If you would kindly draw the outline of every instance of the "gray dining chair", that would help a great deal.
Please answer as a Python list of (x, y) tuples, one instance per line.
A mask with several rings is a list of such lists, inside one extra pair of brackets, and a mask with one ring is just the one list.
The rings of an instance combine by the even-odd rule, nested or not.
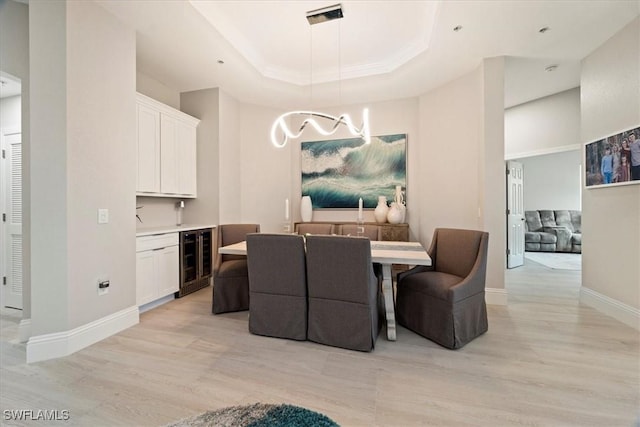
[[(247, 263), (247, 257), (242, 255), (236, 255), (220, 254), (217, 250), (213, 271), (213, 288), (212, 311), (215, 314), (245, 310), (249, 310), (249, 287)], [(217, 248), (246, 240), (247, 234), (260, 231), (260, 224), (228, 224), (218, 226), (216, 230), (216, 243)]]
[(249, 331), (254, 334), (297, 340), (307, 340), (307, 291), (304, 236), (285, 234), (264, 234), (256, 233), (247, 235), (247, 256), (250, 294), (249, 303)]
[(489, 233), (483, 231), (437, 228), (428, 252), (432, 260), (432, 267), (419, 266), (398, 275), (396, 305), (397, 319), (399, 324), (445, 347), (452, 349), (460, 348), (488, 330), (488, 324), (485, 297), (485, 283)]
[(308, 303), (308, 339), (317, 343), (361, 351), (373, 351), (380, 328), (382, 308), (381, 279), (375, 274), (372, 266), (370, 240), (365, 238), (340, 236), (306, 236)]

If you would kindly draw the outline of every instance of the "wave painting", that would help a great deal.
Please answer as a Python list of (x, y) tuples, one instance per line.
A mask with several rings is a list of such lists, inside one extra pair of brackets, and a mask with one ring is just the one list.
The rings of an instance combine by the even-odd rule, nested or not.
[(386, 196), (388, 201), (393, 201), (395, 187), (399, 185), (406, 190), (406, 133), (397, 135), (371, 136), (371, 144), (365, 144), (361, 138), (342, 139), (325, 141), (303, 142), (301, 148), (302, 195), (310, 195), (314, 208), (357, 208), (359, 198), (363, 199), (363, 208), (376, 208), (378, 196)]

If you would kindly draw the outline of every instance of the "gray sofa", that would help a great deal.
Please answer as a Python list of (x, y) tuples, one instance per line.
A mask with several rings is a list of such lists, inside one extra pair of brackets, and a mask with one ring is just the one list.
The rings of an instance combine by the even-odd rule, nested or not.
[(566, 252), (581, 253), (581, 211), (575, 210), (538, 210), (534, 211), (525, 211), (525, 251)]

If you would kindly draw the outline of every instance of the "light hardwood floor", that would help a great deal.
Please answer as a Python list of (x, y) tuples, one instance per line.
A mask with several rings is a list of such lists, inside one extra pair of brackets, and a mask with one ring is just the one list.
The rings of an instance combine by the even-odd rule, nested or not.
[[(0, 409), (69, 409), (71, 420), (50, 425), (97, 426), (158, 426), (202, 411), (255, 402), (288, 403), (319, 411), (345, 426), (401, 426), (424, 425), (463, 426), (634, 426), (638, 419), (640, 403), (639, 332), (578, 302), (580, 272), (553, 270), (529, 261), (526, 266), (507, 272), (508, 306), (489, 306), (489, 332), (457, 351), (449, 351), (399, 326), (397, 342), (388, 342), (382, 330), (373, 353), (354, 352), (307, 342), (296, 342), (250, 335), (247, 330), (247, 312), (213, 316), (210, 312), (211, 287), (143, 314), (140, 324), (63, 359), (25, 365), (25, 346), (16, 342), (19, 312), (2, 311), (1, 330)], [(43, 422), (22, 423), (8, 422), (2, 416), (1, 425), (48, 425)]]

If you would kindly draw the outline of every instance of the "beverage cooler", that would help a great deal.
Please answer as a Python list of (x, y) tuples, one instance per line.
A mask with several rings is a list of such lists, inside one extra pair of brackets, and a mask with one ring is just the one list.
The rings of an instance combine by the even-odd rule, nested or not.
[(209, 228), (180, 232), (180, 290), (174, 295), (178, 298), (208, 286), (211, 282), (213, 261), (212, 255), (213, 249), (213, 230)]

